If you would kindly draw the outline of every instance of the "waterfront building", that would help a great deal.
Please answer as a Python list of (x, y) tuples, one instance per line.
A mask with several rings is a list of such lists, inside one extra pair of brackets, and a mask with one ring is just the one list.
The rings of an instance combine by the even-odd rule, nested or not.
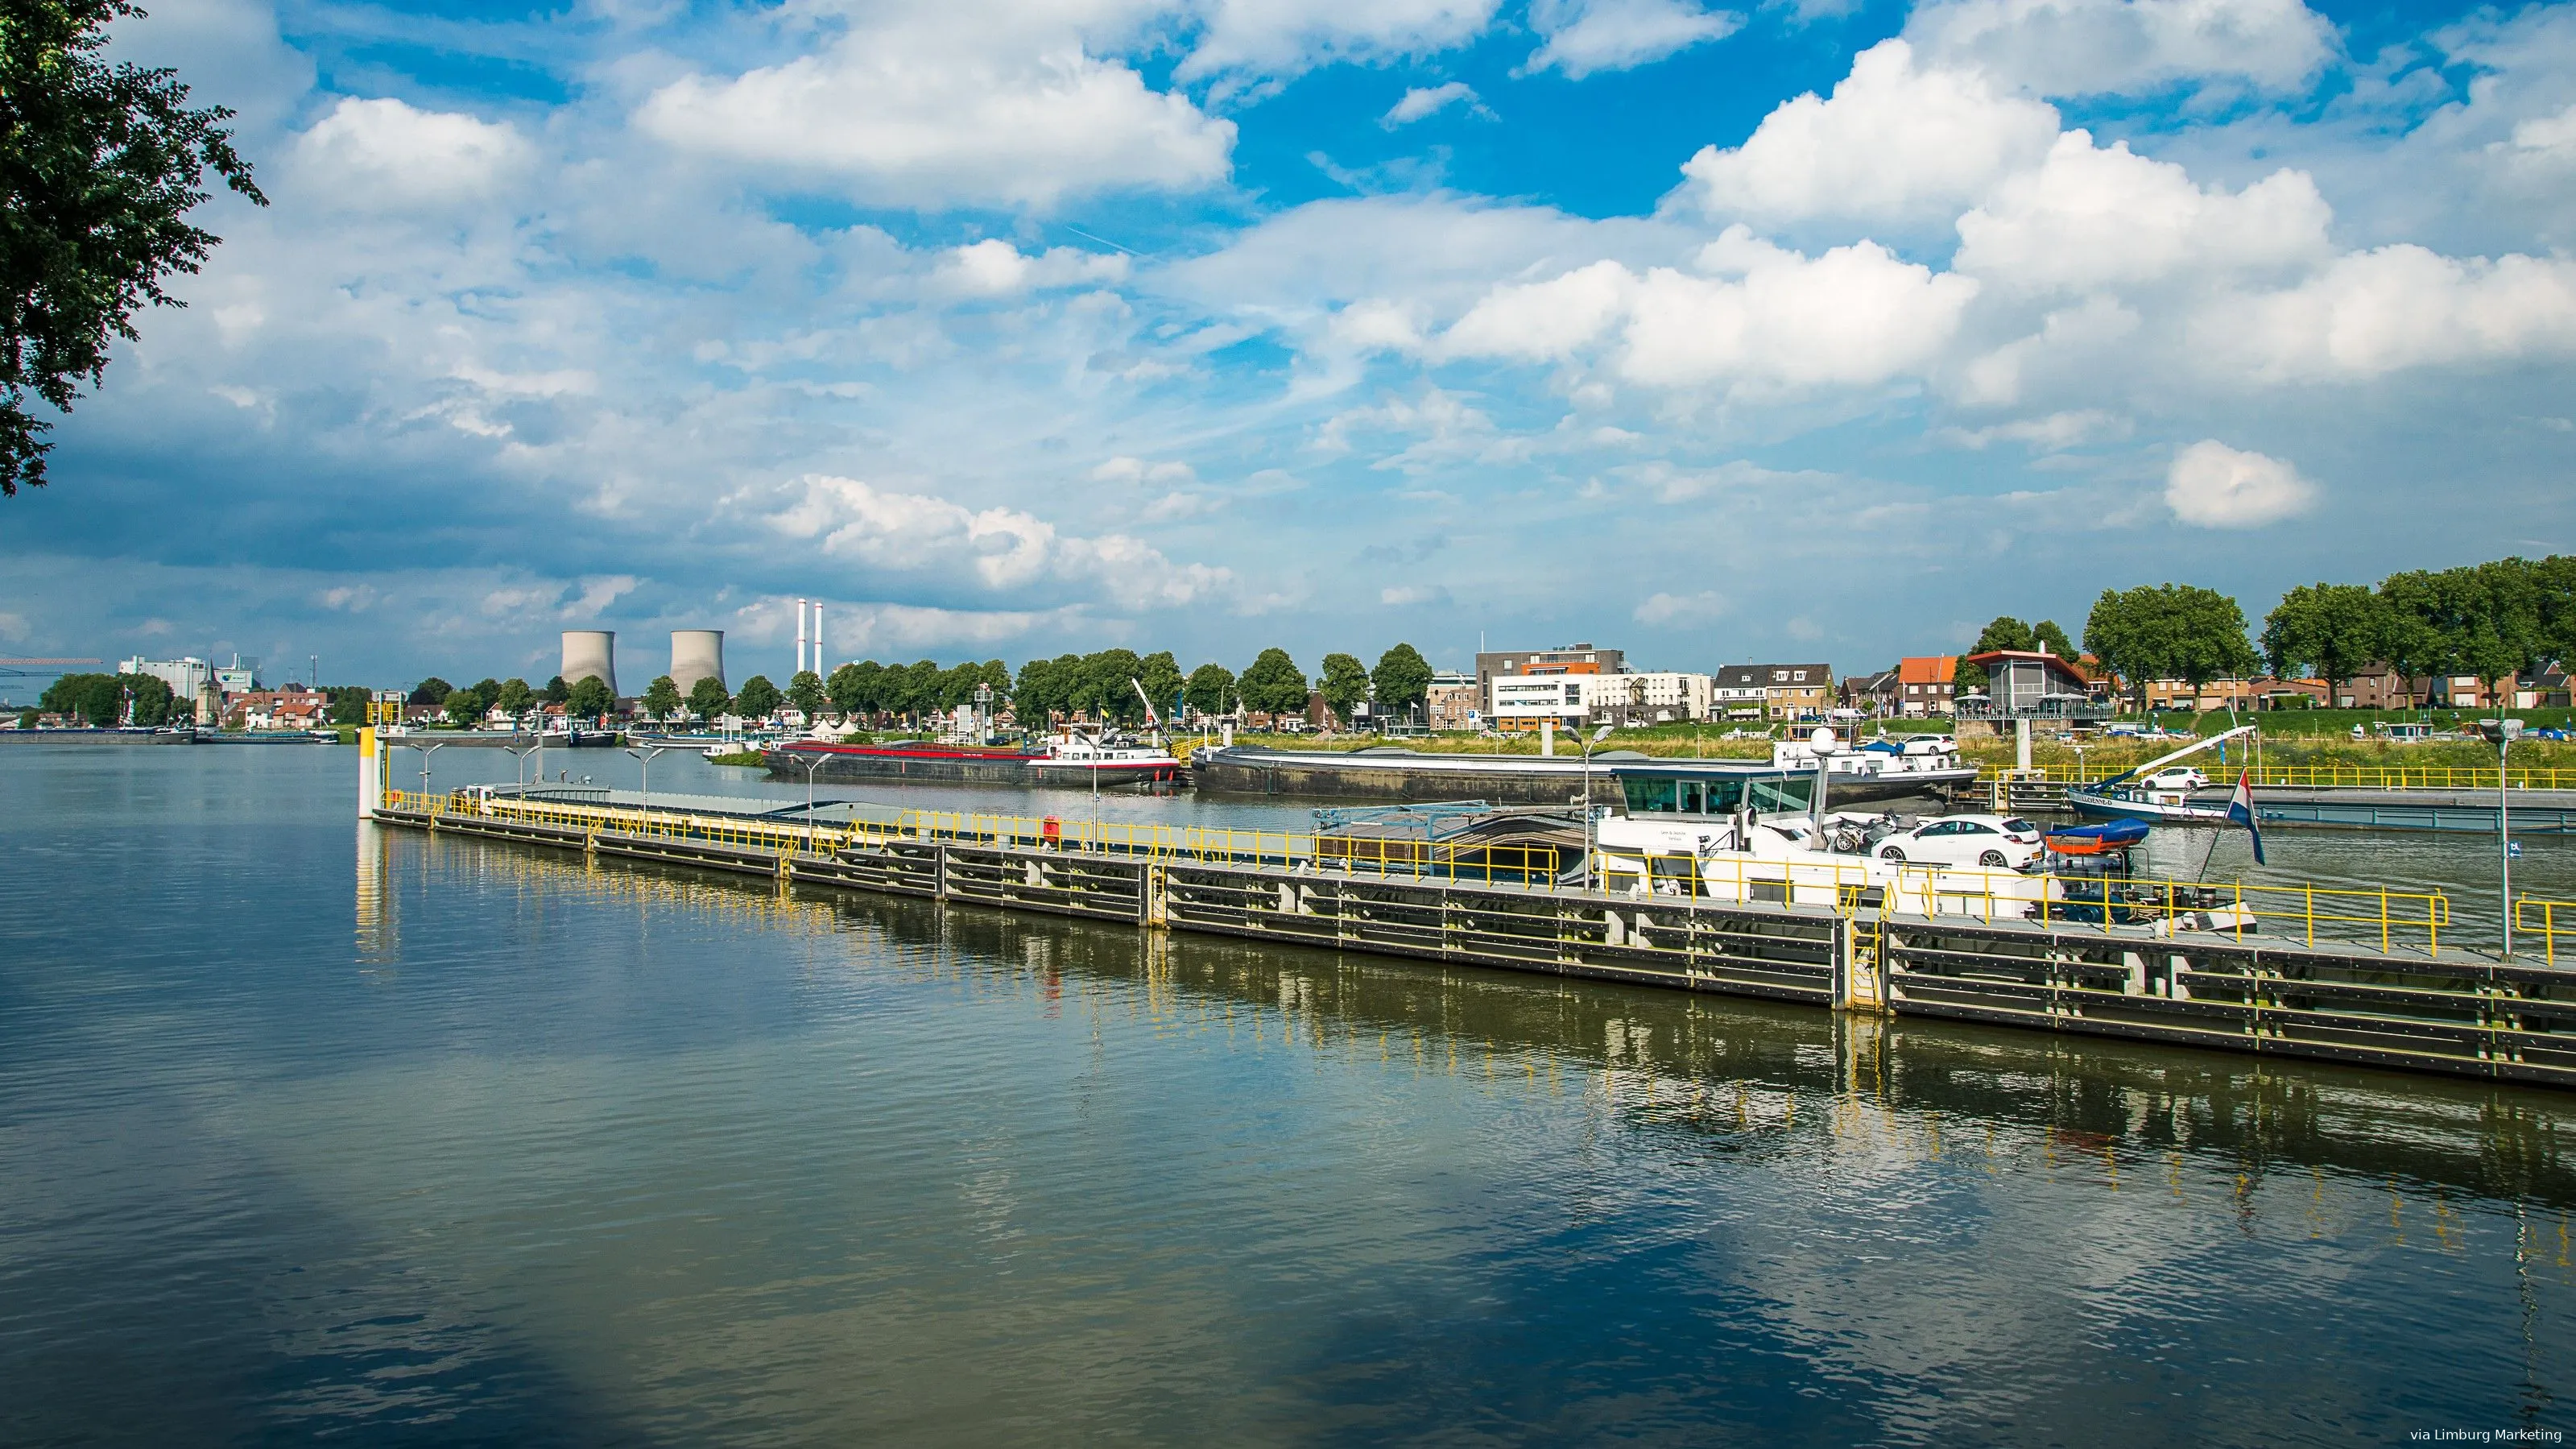
[(1837, 686), (1843, 708), (1857, 715), (1881, 717), (1897, 713), (1899, 670), (1891, 668), (1843, 678)]
[(1762, 691), (1762, 719), (1820, 719), (1834, 704), (1834, 668), (1830, 665), (1735, 665), (1751, 672)]
[(1674, 723), (1709, 719), (1715, 683), (1710, 675), (1677, 671), (1651, 671), (1582, 676), (1586, 707), (1592, 721), (1625, 724)]
[(1712, 690), (1712, 708), (1719, 717), (1738, 719), (1759, 719), (1764, 714), (1768, 665), (1727, 665), (1715, 675)]
[(1435, 673), (1426, 694), (1426, 714), (1428, 727), (1436, 731), (1478, 729), (1484, 719), (1481, 692), (1474, 676), (1458, 671), (1440, 671)]
[(1479, 687), (1481, 707), (1491, 716), (1496, 703), (1492, 682), (1501, 677), (1579, 674), (1615, 674), (1625, 671), (1625, 651), (1583, 642), (1551, 649), (1510, 651), (1481, 651), (1476, 656), (1476, 680)]
[(1958, 661), (1957, 655), (1902, 657), (1897, 668), (1896, 712), (1907, 718), (1920, 718), (1949, 715), (1952, 710)]
[(2046, 718), (2071, 720), (2104, 718), (2112, 711), (2093, 696), (2086, 673), (2072, 662), (2043, 651), (1995, 650), (1967, 657), (1966, 662), (1985, 671), (1990, 681), (1986, 693), (1959, 696), (1952, 705), (1958, 719)]
[(1492, 704), (1487, 716), (1495, 728), (1508, 732), (1534, 731), (1552, 719), (1560, 729), (1579, 729), (1589, 713), (1583, 675), (1546, 675), (1542, 676), (1500, 676), (1488, 681)]

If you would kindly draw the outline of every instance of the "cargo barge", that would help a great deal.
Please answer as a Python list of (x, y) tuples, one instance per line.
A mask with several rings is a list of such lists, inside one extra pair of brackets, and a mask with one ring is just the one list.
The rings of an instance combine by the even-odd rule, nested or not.
[[(1386, 745), (1352, 752), (1279, 750), (1238, 744), (1197, 751), (1191, 759), (1191, 781), (1197, 789), (1211, 793), (1425, 803), (1471, 799), (1502, 805), (1579, 806), (1587, 793), (1585, 765), (1581, 757), (1426, 753)], [(1595, 805), (1624, 799), (1629, 810), (1645, 814), (1679, 810), (1722, 812), (1742, 806), (1767, 810), (1808, 810), (1820, 772), (1826, 776), (1828, 799), (1838, 805), (1939, 795), (1974, 777), (1974, 770), (1853, 775), (1811, 759), (1785, 763), (1725, 759), (1653, 757), (1620, 749), (1591, 756), (1588, 792)]]
[(1031, 746), (986, 746), (917, 741), (862, 745), (809, 740), (784, 742), (764, 751), (765, 766), (773, 779), (991, 785), (1085, 789), (1171, 784), (1182, 778), (1180, 760), (1158, 749), (1074, 740)]

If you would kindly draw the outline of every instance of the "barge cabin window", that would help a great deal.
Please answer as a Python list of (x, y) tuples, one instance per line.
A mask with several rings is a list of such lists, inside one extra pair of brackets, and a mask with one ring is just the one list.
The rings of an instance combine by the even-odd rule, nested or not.
[(1745, 806), (1762, 813), (1806, 811), (1812, 796), (1813, 779), (1806, 775), (1765, 778), (1738, 775), (1700, 779), (1663, 775), (1623, 776), (1620, 781), (1629, 815), (1665, 814), (1723, 816)]

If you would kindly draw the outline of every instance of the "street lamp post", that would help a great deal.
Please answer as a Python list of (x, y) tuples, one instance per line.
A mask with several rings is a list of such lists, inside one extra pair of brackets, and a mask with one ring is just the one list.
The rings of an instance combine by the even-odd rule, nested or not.
[(527, 776), (528, 757), (533, 753), (540, 753), (538, 779), (542, 778), (541, 763), (542, 737), (533, 745), (513, 745), (503, 747), (514, 756), (516, 781), (523, 797), (528, 786)]
[(2497, 747), (2499, 760), (2498, 827), (2500, 846), (2500, 876), (2503, 899), (2502, 958), (2512, 958), (2514, 905), (2511, 891), (2511, 864), (2513, 849), (2510, 833), (2507, 768), (2510, 743), (2523, 732), (2524, 722), (2518, 718), (2508, 717), (2478, 721), (2479, 731)]
[(809, 830), (809, 850), (816, 841), (814, 792), (815, 784), (815, 775), (819, 765), (828, 761), (829, 756), (817, 751), (810, 760), (798, 762), (808, 771), (808, 788), (807, 815)]
[(642, 762), (642, 785), (643, 807), (648, 813), (650, 808), (649, 768), (651, 759), (672, 746), (644, 745), (625, 749), (624, 753)]
[(1590, 758), (1593, 747), (1603, 741), (1612, 731), (1612, 725), (1602, 724), (1587, 737), (1577, 737), (1582, 759), (1585, 866), (1584, 889), (1591, 890), (1596, 872), (1596, 835), (1590, 783)]
[(431, 764), (430, 757), (437, 749), (446, 747), (446, 742), (429, 744), (413, 744), (411, 747), (419, 751), (422, 757), (421, 778), (422, 807), (425, 812), (429, 809)]

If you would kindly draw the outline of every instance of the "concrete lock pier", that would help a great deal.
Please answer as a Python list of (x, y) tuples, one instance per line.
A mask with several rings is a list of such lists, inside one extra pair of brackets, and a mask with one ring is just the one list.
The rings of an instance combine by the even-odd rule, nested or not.
[(2235, 913), (2232, 927), (2196, 930), (2181, 910), (2141, 927), (1883, 910), (1853, 890), (1834, 906), (1609, 894), (1559, 884), (1553, 870), (1494, 860), (1390, 863), (1316, 854), (1313, 836), (1249, 830), (1189, 830), (909, 811), (894, 822), (804, 823), (693, 810), (519, 797), (503, 786), (427, 795), (386, 789), (381, 756), (362, 749), (361, 815), (382, 823), (605, 857), (723, 870), (792, 886), (828, 887), (1391, 956), (1782, 1000), (1866, 1014), (1931, 1017), (2576, 1088), (2576, 972), (2556, 968), (2554, 934), (2541, 961), (2498, 961), (2441, 944), (2448, 908), (2380, 914), (2320, 912)]

